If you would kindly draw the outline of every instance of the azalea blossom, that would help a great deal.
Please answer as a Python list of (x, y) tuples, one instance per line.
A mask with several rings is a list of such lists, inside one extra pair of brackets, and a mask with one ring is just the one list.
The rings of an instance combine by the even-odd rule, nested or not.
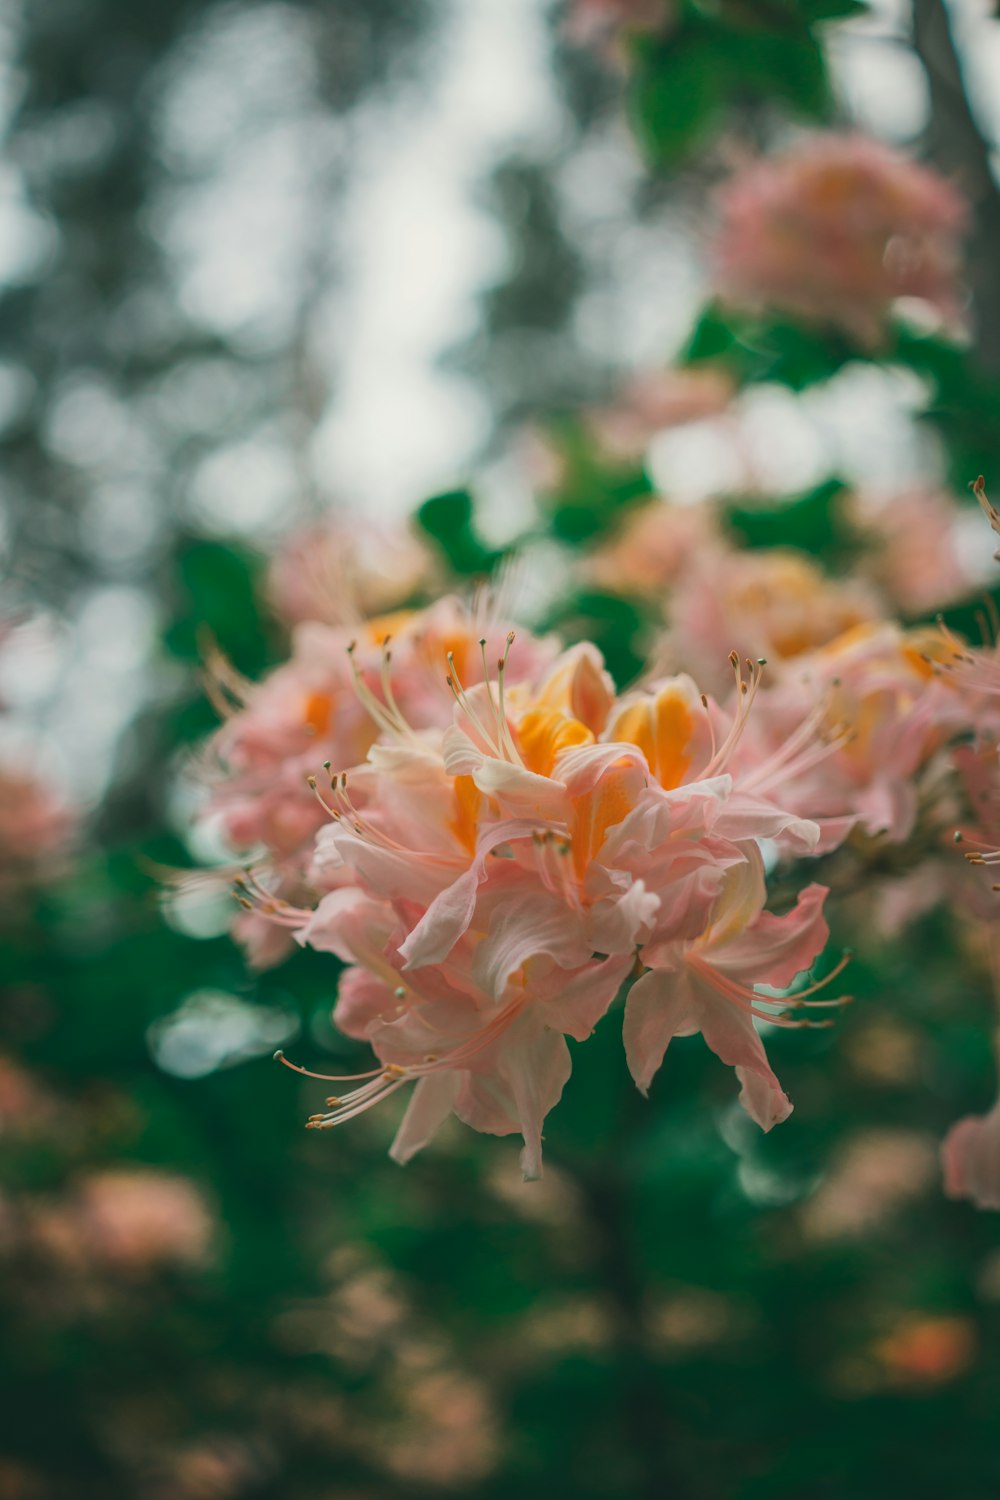
[(712, 249), (717, 287), (724, 298), (738, 305), (772, 310), (815, 323), (835, 325), (868, 347), (880, 343), (890, 308), (899, 298), (915, 298), (934, 309), (950, 327), (959, 323), (962, 303), (958, 282), (961, 238), (967, 223), (967, 207), (952, 183), (893, 148), (857, 134), (829, 134), (810, 137), (781, 154), (749, 165), (725, 184), (718, 194), (719, 224)]
[(797, 659), (775, 678), (745, 740), (742, 753), (752, 761), (801, 719), (804, 705), (815, 704), (825, 734), (834, 736), (831, 753), (791, 771), (782, 790), (787, 802), (847, 833), (853, 825), (867, 834), (902, 843), (914, 829), (921, 806), (921, 788), (956, 737), (969, 731), (969, 708), (942, 665), (950, 655), (946, 641), (937, 630), (905, 631), (895, 624), (878, 622), (855, 627), (816, 651)]
[(871, 541), (873, 550), (862, 560), (861, 569), (892, 607), (909, 616), (928, 614), (968, 595), (984, 578), (972, 565), (971, 550), (965, 547), (966, 523), (976, 521), (974, 513), (961, 507), (951, 495), (933, 488), (919, 487), (881, 497), (862, 494), (855, 499), (851, 518)]
[(619, 698), (593, 646), (575, 646), (533, 683), (506, 683), (512, 636), (495, 674), (468, 688), (454, 671), (455, 720), (444, 732), (418, 731), (400, 714), (357, 772), (332, 774), (325, 797), (331, 821), (317, 839), (315, 864), (341, 882), (311, 912), (278, 906), (271, 915), (308, 944), (348, 963), (335, 1013), (338, 1026), (372, 1044), (381, 1065), (356, 1080), (310, 1123), (321, 1128), (338, 1124), (408, 1085), (416, 1086), (392, 1153), (406, 1160), (451, 1112), (480, 1131), (523, 1133), (525, 1175), (540, 1173), (542, 1124), (570, 1076), (566, 1037), (587, 1038), (632, 973), (642, 974), (626, 1009), (629, 1062), (645, 1088), (672, 1033), (696, 1029), (739, 1072), (744, 1106), (765, 1129), (789, 1111), (765, 1061), (754, 1018), (801, 1026), (806, 1007), (830, 1004), (805, 991), (786, 1000), (754, 987), (786, 988), (823, 947), (822, 887), (810, 887), (785, 918), (766, 913), (759, 841), (806, 855), (818, 845), (820, 828), (778, 800), (775, 779), (813, 750), (802, 737), (736, 777), (731, 768), (759, 687), (761, 668), (734, 666), (735, 708), (723, 711), (683, 676)]
[[(586, 574), (605, 589), (627, 596), (662, 598), (665, 591), (679, 584), (682, 588), (690, 570), (700, 569), (704, 557), (715, 555), (721, 544), (718, 524), (713, 510), (705, 504), (681, 506), (658, 499), (627, 511), (618, 532), (584, 563)], [(713, 659), (711, 664), (714, 673), (718, 663)], [(727, 645), (723, 660), (732, 646)]]
[(365, 620), (405, 606), (435, 583), (435, 565), (430, 551), (413, 530), (372, 526), (333, 515), (289, 536), (269, 566), (267, 581), (267, 596), (276, 614), (291, 625), (313, 622), (358, 630)]
[(25, 765), (13, 763), (0, 768), (0, 891), (8, 893), (45, 883), (58, 874), (63, 867), (73, 839), (76, 821), (71, 810), (48, 783)]
[(630, 381), (612, 405), (591, 409), (585, 413), (586, 426), (596, 438), (603, 453), (616, 460), (641, 459), (654, 436), (663, 430), (720, 416), (728, 409), (736, 390), (734, 378), (720, 364), (706, 363), (687, 367), (648, 371)]
[[(942, 1145), (942, 1165), (945, 1170), (945, 1191), (952, 1197), (971, 1200), (982, 1209), (1000, 1209), (1000, 1099), (986, 1115), (970, 1115), (953, 1125)], [(992, 736), (978, 747), (964, 747), (957, 751), (957, 762), (963, 775), (975, 824), (972, 832), (959, 830), (955, 836), (964, 845), (967, 861), (974, 867), (987, 867), (993, 874), (1000, 863), (1000, 787), (996, 725)], [(1000, 692), (1000, 672), (995, 652), (970, 652), (955, 643), (961, 685), (991, 702)], [(973, 488), (993, 531), (1000, 535), (1000, 517), (989, 500), (981, 474)], [(997, 959), (997, 926), (990, 928), (990, 946), (996, 991)], [(999, 891), (1000, 886), (993, 882), (993, 892)], [(979, 900), (988, 892), (981, 888)]]
[[(753, 855), (730, 871), (706, 929), (696, 939), (649, 946), (642, 955), (648, 971), (633, 985), (626, 1003), (624, 1035), (629, 1068), (639, 1086), (645, 1093), (673, 1037), (699, 1032), (722, 1061), (734, 1067), (741, 1086), (740, 1103), (765, 1131), (787, 1118), (793, 1108), (768, 1064), (762, 1041), (754, 1025), (754, 1018), (792, 1026), (795, 1020), (766, 1008), (776, 1003), (753, 989), (758, 984), (785, 990), (800, 972), (809, 969), (827, 942), (828, 930), (822, 911), (826, 889), (812, 884), (800, 894), (796, 907), (783, 918), (764, 911), (766, 891), (759, 855)], [(806, 1003), (816, 986), (780, 1003), (783, 1008)]]
[[(378, 617), (353, 630), (308, 622), (293, 631), (291, 658), (260, 684), (248, 683), (216, 656), (210, 663), (216, 703), (225, 718), (205, 757), (208, 800), (203, 815), (218, 821), (236, 858), (261, 866), (274, 893), (301, 900), (308, 896), (313, 839), (327, 817), (309, 785), (326, 761), (348, 769), (361, 763), (392, 715), (404, 714), (409, 724), (419, 728), (448, 723), (453, 702), (446, 681), (449, 659), (469, 682), (483, 673), (484, 649), (494, 654), (504, 639), (490, 619), (488, 602), (478, 611), (449, 596), (425, 610)], [(258, 963), (279, 959), (286, 946), (250, 913), (239, 927)], [(528, 635), (514, 675), (552, 657), (551, 646)]]
[(884, 606), (874, 589), (857, 579), (830, 579), (810, 557), (788, 548), (740, 552), (721, 544), (698, 547), (679, 576), (666, 605), (668, 629), (659, 649), (659, 659), (668, 665), (682, 664), (714, 691), (726, 680), (722, 667), (736, 639), (747, 655), (764, 658), (773, 669), (834, 642), (852, 628), (884, 618)]

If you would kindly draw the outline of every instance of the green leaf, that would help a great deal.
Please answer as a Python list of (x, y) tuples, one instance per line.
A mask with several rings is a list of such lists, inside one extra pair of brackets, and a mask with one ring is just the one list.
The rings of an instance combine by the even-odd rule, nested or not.
[(857, 548), (840, 503), (848, 488), (838, 479), (831, 479), (808, 492), (778, 504), (753, 505), (732, 501), (722, 508), (727, 524), (745, 546), (751, 548), (793, 547), (820, 558), (826, 563), (847, 560)]
[(455, 573), (461, 577), (471, 577), (489, 573), (500, 559), (502, 552), (488, 547), (479, 537), (474, 526), (474, 501), (470, 491), (463, 489), (456, 489), (429, 498), (417, 510), (416, 521), (428, 537), (436, 544)]
[(658, 47), (645, 49), (640, 53), (631, 81), (628, 100), (629, 115), (637, 137), (654, 164), (670, 163), (694, 148), (714, 125), (722, 104), (721, 77), (710, 50), (701, 34), (673, 36)]

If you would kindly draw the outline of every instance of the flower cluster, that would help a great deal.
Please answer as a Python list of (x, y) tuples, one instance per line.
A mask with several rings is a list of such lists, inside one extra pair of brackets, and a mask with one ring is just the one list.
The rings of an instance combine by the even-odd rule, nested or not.
[[(465, 682), (474, 683), (482, 673), (482, 639), (494, 653), (504, 636), (478, 609), (449, 596), (422, 612), (399, 612), (350, 626), (304, 621), (293, 630), (290, 660), (258, 686), (243, 679), (216, 653), (208, 663), (214, 698), (226, 722), (209, 747), (207, 778), (210, 790), (207, 813), (220, 821), (227, 842), (242, 861), (266, 869), (270, 892), (301, 901), (316, 893), (312, 867), (312, 843), (326, 816), (306, 781), (326, 761), (347, 768), (361, 763), (391, 717), (400, 714), (418, 731), (448, 724), (453, 702), (444, 680), (444, 664), (450, 662)], [(249, 908), (238, 929), (255, 964), (263, 967), (281, 958), (289, 946), (283, 932)], [(513, 667), (514, 678), (554, 654), (554, 645), (538, 641), (529, 643)]]
[(958, 289), (959, 247), (967, 212), (961, 196), (946, 180), (884, 144), (862, 136), (829, 134), (809, 139), (778, 156), (747, 166), (721, 188), (718, 198), (719, 220), (714, 247), (716, 282), (723, 297), (738, 305), (776, 310), (804, 320), (839, 327), (868, 347), (880, 343), (891, 304), (898, 298), (915, 298), (935, 309), (947, 324), (959, 322), (961, 303)]
[(307, 945), (334, 953), (350, 966), (342, 980), (334, 1019), (344, 1032), (370, 1041), (381, 1065), (312, 1120), (319, 1128), (340, 1123), (404, 1087), (416, 1085), (392, 1152), (405, 1161), (452, 1111), (480, 1131), (523, 1134), (525, 1175), (540, 1174), (542, 1124), (570, 1075), (569, 1037), (585, 1040), (631, 978), (623, 1026), (627, 1063), (640, 1089), (647, 1089), (673, 1036), (700, 1032), (714, 1052), (736, 1069), (745, 1109), (767, 1130), (792, 1109), (768, 1063), (754, 1019), (780, 1026), (812, 1024), (811, 1009), (833, 1004), (808, 987), (783, 997), (758, 990), (787, 991), (827, 942), (823, 887), (811, 883), (783, 916), (767, 911), (761, 840), (779, 852), (808, 855), (821, 844), (822, 827), (786, 806), (776, 788), (816, 759), (811, 729), (756, 757), (740, 753), (763, 669), (733, 660), (733, 704), (723, 709), (682, 675), (619, 698), (594, 647), (572, 647), (535, 681), (506, 685), (517, 651), (511, 635), (491, 677), (469, 687), (451, 670), (456, 718), (444, 731), (420, 732), (389, 704), (379, 708), (383, 731), (362, 769), (331, 774), (325, 800), (331, 820), (316, 841), (316, 876), (338, 882), (311, 912), (263, 903)]
[[(1000, 863), (1000, 657), (996, 647), (971, 648), (941, 625), (904, 628), (872, 581), (829, 579), (807, 556), (787, 550), (736, 551), (706, 508), (679, 511), (657, 501), (629, 525), (648, 528), (645, 548), (622, 536), (602, 556), (622, 588), (669, 590), (662, 628), (636, 686), (620, 693), (595, 646), (508, 630), (496, 600), (467, 605), (455, 597), (351, 627), (305, 621), (294, 629), (290, 660), (255, 687), (213, 661), (216, 696), (227, 717), (213, 744), (209, 807), (239, 859), (240, 934), (258, 965), (279, 961), (295, 943), (336, 956), (343, 966), (333, 1018), (341, 1032), (371, 1045), (377, 1064), (347, 1079), (310, 1125), (332, 1128), (403, 1090), (410, 1096), (391, 1153), (405, 1162), (451, 1113), (481, 1132), (522, 1134), (524, 1174), (540, 1174), (543, 1124), (570, 1076), (570, 1040), (582, 1043), (621, 1000), (626, 1064), (640, 1090), (647, 1091), (673, 1038), (697, 1033), (737, 1075), (743, 1109), (767, 1131), (792, 1109), (765, 1055), (767, 1027), (829, 1026), (842, 996), (808, 976), (827, 944), (826, 883), (811, 878), (810, 862), (836, 856), (836, 868), (870, 893), (869, 922), (892, 909), (896, 924), (938, 899), (989, 916), (980, 867)], [(988, 1203), (1000, 1197), (995, 1113), (959, 1124), (944, 1148), (948, 1189)], [(770, 910), (768, 877), (775, 872), (783, 895)]]

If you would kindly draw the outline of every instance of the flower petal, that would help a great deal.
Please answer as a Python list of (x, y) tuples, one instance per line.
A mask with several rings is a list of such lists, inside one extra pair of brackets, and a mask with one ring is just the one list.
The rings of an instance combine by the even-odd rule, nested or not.
[(647, 1094), (651, 1082), (662, 1062), (668, 1044), (677, 1034), (689, 1034), (698, 1028), (691, 988), (686, 975), (676, 969), (649, 971), (633, 984), (626, 1001), (623, 1033), (627, 1064), (631, 1074), (641, 1092)]
[(828, 889), (814, 882), (801, 892), (793, 909), (781, 917), (765, 911), (737, 937), (714, 948), (709, 944), (710, 961), (713, 967), (748, 984), (765, 984), (778, 989), (787, 988), (798, 974), (809, 968), (828, 942), (829, 929), (822, 910)]
[(697, 987), (698, 1001), (697, 1010), (699, 1027), (707, 1044), (722, 1061), (734, 1067), (741, 1085), (740, 1104), (765, 1132), (788, 1117), (793, 1108), (768, 1063), (763, 1044), (750, 1015), (710, 989), (702, 982)]
[(453, 1110), (460, 1083), (460, 1075), (452, 1071), (442, 1071), (421, 1078), (415, 1086), (405, 1113), (389, 1151), (389, 1155), (400, 1164), (405, 1164), (427, 1144)]
[(946, 1193), (949, 1197), (971, 1199), (979, 1208), (1000, 1210), (1000, 1102), (984, 1116), (969, 1116), (957, 1122), (947, 1134), (941, 1148)]
[(533, 821), (520, 822), (512, 820), (487, 827), (480, 836), (475, 858), (469, 868), (455, 881), (437, 895), (398, 950), (408, 969), (439, 962), (445, 958), (468, 927), (473, 915), (478, 888), (486, 876), (486, 860), (494, 849), (512, 839), (529, 837), (538, 825)]
[(533, 886), (517, 894), (503, 889), (488, 932), (476, 949), (472, 970), (474, 982), (496, 1000), (502, 998), (512, 977), (531, 959), (545, 954), (563, 969), (577, 968), (586, 961), (592, 951), (579, 917), (562, 902)]
[(536, 1000), (535, 1005), (541, 1019), (553, 1029), (580, 1041), (586, 1040), (614, 1001), (634, 962), (630, 953), (590, 963), (574, 977), (567, 979), (557, 975), (552, 983), (558, 983), (558, 992), (550, 998)]

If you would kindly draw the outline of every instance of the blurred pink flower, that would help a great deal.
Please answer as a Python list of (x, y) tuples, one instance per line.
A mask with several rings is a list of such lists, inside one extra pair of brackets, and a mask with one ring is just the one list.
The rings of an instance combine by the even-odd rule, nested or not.
[(774, 737), (784, 741), (808, 708), (818, 717), (816, 754), (788, 772), (781, 785), (784, 802), (839, 830), (841, 839), (855, 826), (867, 834), (902, 843), (912, 832), (920, 810), (922, 782), (937, 763), (935, 758), (970, 727), (969, 707), (941, 666), (949, 651), (944, 636), (932, 629), (905, 631), (895, 624), (878, 622), (857, 626), (822, 647), (789, 663), (768, 685), (740, 752), (752, 766), (762, 753), (774, 754)]
[(111, 1167), (82, 1177), (74, 1188), (60, 1197), (42, 1200), (26, 1208), (26, 1241), (53, 1262), (77, 1274), (102, 1276), (108, 1273), (138, 1278), (166, 1266), (202, 1267), (210, 1261), (218, 1226), (200, 1189), (187, 1177), (139, 1165)]
[(855, 522), (868, 533), (875, 545), (874, 553), (862, 562), (862, 571), (867, 574), (895, 608), (910, 616), (930, 613), (968, 595), (980, 581), (963, 556), (960, 544), (961, 523), (969, 514), (948, 493), (930, 489), (912, 489), (876, 501), (870, 497), (858, 496), (854, 510)]
[(953, 1198), (968, 1198), (980, 1208), (1000, 1210), (1000, 1100), (985, 1115), (965, 1117), (952, 1126), (942, 1145), (942, 1161), (946, 1194)]
[(668, 630), (658, 658), (671, 668), (681, 664), (714, 692), (729, 679), (728, 656), (733, 649), (755, 658), (762, 658), (773, 668), (788, 664), (841, 637), (847, 630), (881, 618), (884, 609), (873, 587), (855, 579), (832, 579), (808, 556), (791, 550), (774, 549), (739, 552), (720, 544), (697, 547), (678, 577), (667, 603)]
[[(705, 555), (713, 555), (720, 542), (714, 512), (707, 505), (679, 506), (655, 500), (629, 512), (617, 533), (587, 560), (586, 570), (602, 587), (627, 595), (633, 594), (654, 596), (673, 585), (683, 585), (693, 572), (697, 572)], [(696, 669), (696, 663), (685, 663)]]
[(31, 1073), (7, 1056), (0, 1054), (0, 1136), (30, 1137), (57, 1129), (60, 1116), (60, 1100), (43, 1086)]
[(401, 607), (433, 584), (436, 570), (431, 552), (414, 530), (371, 525), (333, 515), (287, 538), (272, 563), (268, 575), (268, 597), (277, 615), (293, 626), (310, 621), (336, 626), (358, 628), (363, 620)]
[(139, 1273), (160, 1265), (202, 1266), (209, 1258), (216, 1230), (214, 1218), (197, 1186), (186, 1177), (145, 1167), (114, 1167), (87, 1176), (78, 1184), (76, 1226), (85, 1247), (95, 1261), (126, 1272)]
[(948, 181), (889, 146), (858, 134), (815, 135), (775, 157), (750, 164), (723, 186), (718, 195), (719, 222), (712, 250), (717, 288), (728, 301), (753, 308), (768, 308), (808, 321), (836, 325), (868, 347), (879, 343), (892, 302), (901, 297), (917, 298), (932, 307), (949, 326), (960, 322), (962, 300), (959, 288), (960, 242), (968, 217), (964, 200)]
[(617, 460), (640, 459), (657, 432), (718, 416), (727, 409), (735, 393), (735, 380), (721, 365), (707, 363), (688, 367), (647, 371), (630, 381), (614, 404), (589, 410), (585, 415), (586, 424), (607, 456)]
[(48, 783), (26, 768), (9, 766), (0, 768), (0, 891), (9, 891), (47, 881), (60, 873), (71, 845), (76, 821), (70, 810)]
[(566, 26), (567, 35), (575, 44), (596, 46), (615, 56), (614, 47), (630, 34), (655, 34), (666, 30), (674, 17), (674, 0), (571, 0)]

